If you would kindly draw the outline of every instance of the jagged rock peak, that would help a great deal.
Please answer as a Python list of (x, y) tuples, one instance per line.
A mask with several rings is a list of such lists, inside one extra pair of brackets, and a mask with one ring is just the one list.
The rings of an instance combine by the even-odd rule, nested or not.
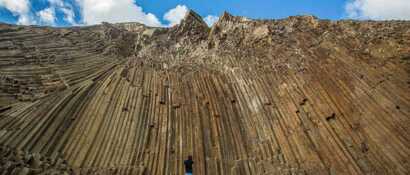
[(300, 15), (296, 16), (291, 16), (286, 19), (286, 21), (292, 25), (298, 24), (304, 26), (309, 26), (315, 28), (319, 26), (319, 18), (313, 15)]
[(185, 39), (192, 40), (199, 40), (204, 38), (207, 36), (209, 28), (200, 15), (199, 15), (192, 10), (189, 10), (180, 24), (173, 28), (173, 33), (172, 35), (177, 38), (182, 39), (181, 37), (184, 36), (191, 36)]
[(234, 16), (226, 11), (222, 14), (217, 22), (217, 23), (232, 22), (237, 22), (250, 21), (250, 19), (245, 17), (239, 16)]
[(124, 23), (120, 23), (114, 24), (114, 26), (127, 31), (141, 33), (139, 32), (143, 32), (146, 28), (151, 28), (143, 24), (136, 22), (126, 22)]
[(181, 25), (188, 24), (192, 24), (190, 25), (197, 24), (207, 27), (207, 25), (204, 21), (201, 16), (192, 10), (189, 10), (186, 14), (184, 18), (181, 22)]
[(226, 11), (224, 11), (224, 12), (220, 18), (219, 18), (218, 22), (225, 21), (230, 21), (236, 17), (232, 15)]
[(314, 21), (319, 21), (319, 18), (317, 16), (311, 15), (299, 15), (297, 16), (290, 16), (286, 19), (288, 20), (301, 21), (311, 22)]
[(121, 34), (122, 30), (116, 27), (112, 24), (107, 22), (102, 22), (102, 31), (101, 31), (102, 33), (104, 38), (110, 40), (117, 39)]

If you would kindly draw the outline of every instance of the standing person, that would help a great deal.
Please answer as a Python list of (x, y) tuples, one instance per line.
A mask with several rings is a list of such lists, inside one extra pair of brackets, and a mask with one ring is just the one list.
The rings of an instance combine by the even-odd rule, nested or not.
[(193, 170), (192, 166), (194, 163), (191, 155), (187, 157), (189, 158), (188, 159), (184, 161), (185, 169), (185, 175), (193, 175)]

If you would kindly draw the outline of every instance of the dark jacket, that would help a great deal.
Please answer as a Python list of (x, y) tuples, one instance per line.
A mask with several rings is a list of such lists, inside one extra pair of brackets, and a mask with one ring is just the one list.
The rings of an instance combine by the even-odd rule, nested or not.
[(184, 162), (185, 168), (185, 172), (188, 173), (192, 173), (193, 171), (192, 165), (195, 163), (193, 161), (188, 159), (189, 160), (185, 160)]

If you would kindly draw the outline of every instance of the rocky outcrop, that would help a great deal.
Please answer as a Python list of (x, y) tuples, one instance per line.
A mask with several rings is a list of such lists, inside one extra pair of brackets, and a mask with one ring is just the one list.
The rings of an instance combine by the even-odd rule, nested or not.
[(68, 175), (74, 173), (72, 169), (68, 167), (67, 162), (60, 158), (56, 158), (44, 157), (39, 154), (31, 154), (18, 150), (6, 147), (0, 147), (0, 171), (3, 174), (19, 175), (42, 174), (53, 174)]
[(183, 174), (183, 159), (193, 154), (195, 174), (373, 174), (409, 174), (410, 139), (410, 58), (410, 21), (357, 21), (349, 20), (333, 21), (319, 19), (313, 16), (297, 16), (276, 20), (253, 20), (224, 13), (216, 24), (209, 28), (195, 12), (190, 11), (180, 25), (169, 28), (154, 28), (135, 23), (107, 24), (85, 27), (57, 28), (0, 24), (0, 171), (5, 174)]
[(191, 10), (189, 11), (188, 11), (184, 18), (181, 22), (180, 24), (175, 26), (170, 29), (169, 39), (174, 40), (175, 40), (183, 45), (196, 44), (206, 39), (209, 29), (207, 25), (203, 20), (198, 14)]
[(200, 35), (202, 35), (207, 32), (208, 28), (207, 24), (203, 21), (202, 17), (201, 17), (196, 13), (194, 11), (190, 10), (185, 16), (182, 20), (180, 24), (175, 26), (174, 28), (171, 28), (171, 31), (175, 33), (176, 36), (174, 37), (194, 37)]

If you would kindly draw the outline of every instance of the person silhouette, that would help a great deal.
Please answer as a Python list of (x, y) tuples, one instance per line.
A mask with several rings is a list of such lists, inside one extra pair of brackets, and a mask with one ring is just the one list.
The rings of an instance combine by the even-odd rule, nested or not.
[(193, 170), (192, 165), (194, 164), (193, 159), (191, 155), (189, 155), (187, 160), (184, 161), (185, 169), (185, 175), (193, 175)]

